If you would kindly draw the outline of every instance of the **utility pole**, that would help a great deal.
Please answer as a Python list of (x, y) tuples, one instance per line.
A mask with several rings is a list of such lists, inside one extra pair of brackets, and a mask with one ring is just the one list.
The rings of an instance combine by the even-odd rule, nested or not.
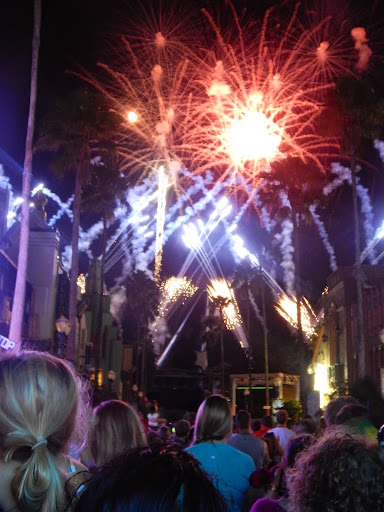
[(263, 271), (260, 267), (261, 280), (262, 302), (263, 325), (264, 341), (264, 351), (265, 373), (265, 400), (265, 405), (266, 415), (271, 415), (270, 405), (269, 384), (269, 365), (268, 342), (268, 334), (266, 314), (265, 295), (265, 285), (263, 275)]

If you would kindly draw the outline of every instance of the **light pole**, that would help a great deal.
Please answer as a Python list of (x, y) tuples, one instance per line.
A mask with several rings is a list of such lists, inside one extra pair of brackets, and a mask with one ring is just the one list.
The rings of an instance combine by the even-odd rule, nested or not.
[(268, 342), (268, 332), (266, 318), (265, 292), (265, 286), (263, 276), (263, 271), (260, 266), (261, 281), (262, 301), (263, 327), (264, 339), (264, 351), (265, 373), (265, 383), (266, 381), (265, 396), (266, 402), (265, 407), (266, 411), (266, 415), (270, 416), (270, 407), (269, 384), (269, 365)]

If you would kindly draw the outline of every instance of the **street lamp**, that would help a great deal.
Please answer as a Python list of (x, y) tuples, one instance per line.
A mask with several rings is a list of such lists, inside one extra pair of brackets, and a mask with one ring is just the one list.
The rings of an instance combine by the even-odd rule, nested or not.
[(71, 331), (71, 324), (67, 318), (65, 316), (61, 315), (56, 321), (55, 326), (56, 324), (56, 330), (58, 331), (59, 335), (59, 345), (57, 353), (58, 357), (63, 357), (63, 353), (65, 353), (65, 340)]

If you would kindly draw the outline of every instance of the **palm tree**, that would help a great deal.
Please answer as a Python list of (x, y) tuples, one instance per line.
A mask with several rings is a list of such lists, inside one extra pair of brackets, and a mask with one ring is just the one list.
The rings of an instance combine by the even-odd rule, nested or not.
[[(141, 347), (140, 389), (145, 395), (148, 381), (147, 368), (148, 364), (147, 360), (148, 352), (148, 323), (154, 319), (157, 313), (159, 296), (159, 290), (155, 282), (144, 272), (139, 270), (134, 272), (131, 276), (127, 277), (123, 285), (126, 292), (127, 304), (131, 313), (136, 318), (137, 332), (137, 337), (136, 341), (138, 352)], [(136, 366), (138, 367), (137, 361)]]
[(29, 235), (30, 196), (32, 173), (32, 148), (34, 132), (37, 89), (37, 79), (41, 22), (41, 0), (34, 0), (34, 27), (32, 45), (32, 62), (31, 71), (30, 100), (24, 162), (22, 189), (23, 204), (22, 205), (20, 237), (16, 281), (14, 294), (9, 336), (17, 345), (21, 344), (27, 274)]
[(360, 228), (357, 193), (357, 181), (356, 177), (357, 167), (357, 160), (361, 153), (363, 138), (375, 139), (382, 130), (382, 122), (384, 118), (384, 100), (376, 95), (374, 85), (368, 81), (349, 76), (339, 80), (336, 84), (337, 94), (333, 109), (340, 122), (335, 125), (341, 128), (342, 148), (350, 159), (355, 237), (355, 275), (357, 290), (357, 317), (359, 342), (358, 377), (362, 380), (366, 375), (366, 350), (363, 305), (363, 285), (364, 277), (361, 267), (361, 253)]
[(72, 256), (70, 276), (69, 321), (73, 327), (68, 338), (67, 359), (73, 361), (75, 356), (77, 285), (79, 253), (78, 247), (80, 218), (80, 209), (82, 188), (89, 182), (91, 167), (91, 154), (101, 143), (104, 138), (110, 138), (111, 131), (114, 127), (115, 119), (113, 112), (105, 108), (95, 95), (91, 95), (86, 89), (78, 89), (62, 99), (58, 99), (43, 121), (41, 134), (35, 149), (54, 152), (54, 158), (52, 164), (52, 169), (59, 178), (69, 172), (74, 173), (74, 192), (72, 238)]
[[(238, 298), (239, 302), (243, 294), (247, 307), (247, 325), (249, 349), (248, 357), (249, 369), (249, 406), (251, 414), (252, 412), (252, 369), (253, 351), (251, 327), (250, 302), (252, 293), (253, 299), (260, 291), (262, 307), (262, 314), (264, 350), (264, 369), (266, 385), (266, 393), (265, 398), (266, 414), (270, 415), (269, 378), (269, 364), (268, 341), (268, 334), (265, 299), (265, 284), (263, 276), (263, 271), (261, 267), (257, 268), (253, 267), (248, 263), (243, 262), (236, 268), (232, 285), (240, 291)], [(257, 311), (257, 315), (261, 314)]]
[(83, 189), (82, 200), (82, 208), (85, 212), (90, 207), (92, 215), (98, 214), (101, 215), (103, 223), (103, 229), (101, 245), (101, 261), (100, 284), (99, 299), (97, 317), (96, 348), (95, 373), (98, 374), (100, 363), (101, 351), (103, 336), (103, 298), (105, 266), (108, 222), (113, 218), (117, 201), (128, 207), (126, 200), (126, 196), (127, 180), (121, 173), (115, 145), (113, 140), (106, 140), (94, 151), (98, 154), (91, 160), (94, 162), (89, 182)]
[[(306, 354), (302, 328), (301, 313), (301, 304), (302, 298), (300, 268), (300, 225), (303, 218), (310, 219), (309, 207), (316, 202), (323, 199), (323, 188), (326, 182), (326, 176), (315, 170), (310, 169), (300, 158), (287, 157), (284, 161), (272, 163), (272, 170), (261, 174), (265, 181), (263, 189), (260, 193), (260, 199), (265, 205), (279, 214), (280, 218), (287, 217), (291, 219), (293, 227), (294, 260), (295, 266), (295, 290), (297, 305), (297, 338), (300, 356), (300, 372), (301, 376), (300, 397), (304, 411), (306, 408), (306, 386), (307, 374), (305, 361)], [(287, 196), (289, 204), (282, 207), (276, 200), (282, 192)]]

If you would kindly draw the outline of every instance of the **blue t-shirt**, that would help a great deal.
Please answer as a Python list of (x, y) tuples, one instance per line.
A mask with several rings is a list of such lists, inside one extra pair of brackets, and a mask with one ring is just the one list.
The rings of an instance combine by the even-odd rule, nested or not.
[(255, 469), (255, 464), (251, 457), (228, 445), (223, 443), (205, 442), (197, 444), (185, 450), (189, 452), (201, 463), (201, 467), (212, 477), (212, 481), (215, 486), (221, 493), (226, 500), (228, 505), (228, 509), (232, 512), (241, 512), (245, 493), (250, 487), (249, 479), (252, 473)]

